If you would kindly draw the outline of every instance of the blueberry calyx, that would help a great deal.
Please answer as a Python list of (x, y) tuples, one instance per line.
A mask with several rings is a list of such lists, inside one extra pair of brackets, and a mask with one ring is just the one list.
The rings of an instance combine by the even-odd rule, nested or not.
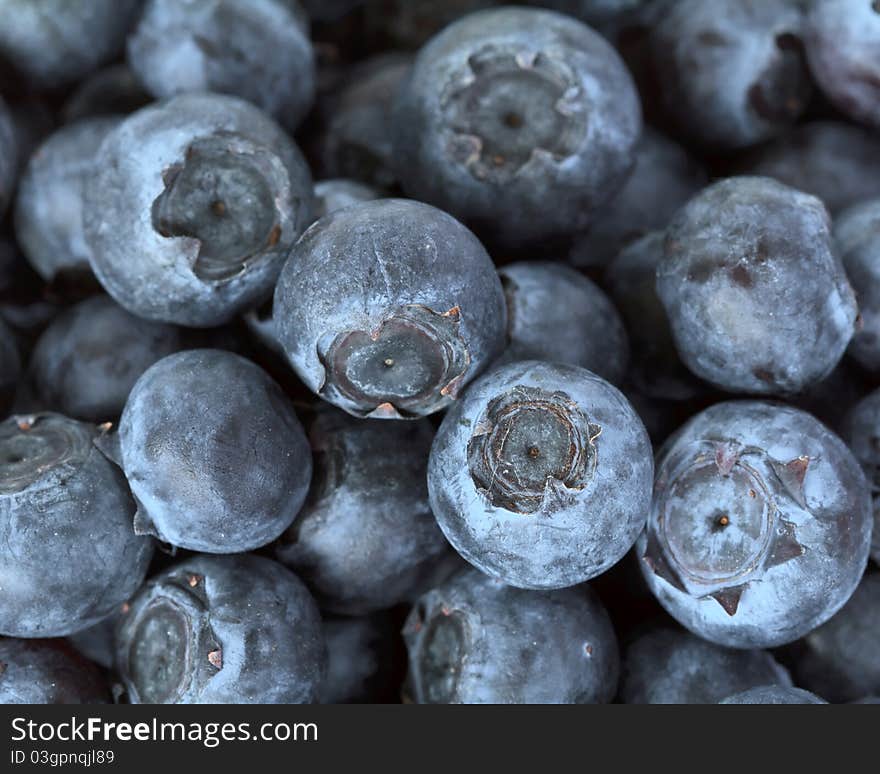
[(466, 651), (467, 629), (465, 614), (444, 605), (439, 605), (428, 612), (427, 616), (414, 631), (418, 633), (418, 652), (417, 656), (418, 668), (413, 670), (421, 684), (419, 693), (427, 703), (448, 704), (455, 700)]
[(469, 353), (460, 331), (460, 311), (457, 306), (441, 314), (422, 305), (410, 305), (401, 308), (384, 319), (377, 328), (369, 332), (360, 330), (344, 331), (337, 336), (322, 359), (326, 372), (325, 388), (330, 385), (355, 404), (364, 417), (393, 418), (410, 417), (431, 411), (450, 397), (454, 399), (470, 363)]
[(448, 144), (451, 157), (469, 170), (476, 179), (500, 184), (509, 181), (536, 157), (558, 162), (576, 153), (586, 131), (586, 117), (578, 102), (582, 92), (573, 74), (565, 64), (542, 53), (505, 51), (495, 46), (486, 46), (468, 57), (466, 71), (448, 86), (441, 98), (451, 135)]
[[(725, 442), (703, 441), (691, 446), (670, 463), (669, 472), (658, 477), (653, 516), (649, 519), (647, 545), (643, 559), (653, 572), (679, 590), (697, 598), (713, 597), (731, 617), (735, 615), (742, 595), (752, 580), (758, 579), (768, 569), (801, 556), (806, 549), (798, 542), (794, 523), (784, 515), (806, 509), (804, 482), (810, 459), (803, 455), (788, 462), (778, 462), (759, 450)], [(726, 506), (722, 512), (715, 504), (724, 502)]]
[(140, 608), (136, 620), (124, 622), (132, 633), (130, 647), (122, 656), (128, 663), (122, 666), (131, 677), (135, 700), (141, 703), (174, 703), (184, 696), (192, 683), (197, 683), (199, 674), (208, 677), (221, 671), (223, 662), (222, 647), (210, 624), (204, 579), (193, 574), (185, 574), (163, 583), (161, 589), (149, 603)]
[(277, 157), (239, 135), (227, 131), (196, 139), (188, 146), (183, 161), (166, 169), (162, 176), (166, 187), (152, 204), (152, 226), (161, 236), (194, 239), (198, 247), (192, 266), (194, 274), (204, 282), (226, 282), (247, 271), (254, 262), (272, 252), (280, 240), (283, 224), (277, 202), (284, 199), (279, 193), (289, 189), (288, 175)]
[(40, 414), (31, 416), (16, 416), (0, 424), (0, 494), (22, 492), (51, 469), (67, 463), (78, 464), (87, 458), (91, 444), (91, 438), (83, 425), (70, 422), (63, 418), (49, 414)]
[(478, 489), (493, 505), (521, 514), (535, 514), (553, 494), (564, 497), (568, 490), (582, 490), (592, 478), (597, 464), (597, 449), (595, 443), (602, 428), (590, 422), (570, 397), (562, 392), (550, 392), (537, 388), (518, 386), (490, 402), (468, 442), (467, 455), (470, 474)]

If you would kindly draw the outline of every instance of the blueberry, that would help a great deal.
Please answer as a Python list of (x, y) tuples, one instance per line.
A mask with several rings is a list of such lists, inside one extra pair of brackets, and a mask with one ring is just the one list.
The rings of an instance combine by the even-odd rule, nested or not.
[(42, 407), (60, 412), (77, 419), (96, 422), (115, 421), (122, 412), (127, 398), (136, 381), (151, 365), (167, 355), (184, 348), (183, 335), (175, 327), (136, 318), (107, 297), (99, 294), (68, 309), (55, 318), (37, 342), (30, 359), (28, 374), (30, 384)]
[(512, 588), (470, 569), (422, 596), (408, 617), (403, 633), (409, 653), (408, 685), (415, 703), (447, 704), (602, 703), (611, 701), (616, 691), (619, 669), (618, 645), (610, 620), (596, 593), (586, 586), (543, 593)]
[(802, 651), (794, 662), (794, 673), (798, 684), (835, 703), (851, 702), (867, 695), (880, 692), (880, 572), (874, 571), (866, 574), (850, 599), (838, 613), (827, 622), (809, 634), (802, 642)]
[(865, 129), (840, 122), (817, 121), (797, 126), (776, 140), (748, 153), (741, 161), (743, 171), (749, 174), (772, 177), (785, 184), (820, 198), (831, 213), (835, 214), (842, 209), (865, 199), (880, 197), (880, 139)]
[(434, 441), (429, 461), (428, 484), (432, 509), (446, 537), (465, 559), (486, 573), (520, 588), (549, 589), (571, 586), (597, 576), (613, 565), (629, 550), (643, 528), (650, 503), (653, 467), (650, 442), (641, 421), (622, 394), (598, 376), (575, 366), (526, 361), (498, 368), (475, 383), (446, 415)]
[(181, 96), (135, 112), (108, 135), (96, 158), (97, 172), (86, 187), (85, 231), (93, 270), (109, 293), (127, 310), (147, 319), (201, 327), (220, 325), (269, 295), (289, 249), (312, 219), (313, 200), (310, 173), (299, 151), (276, 124), (254, 107), (233, 97), (201, 94)]
[(125, 64), (114, 64), (97, 71), (85, 79), (76, 87), (65, 101), (61, 111), (62, 120), (66, 123), (72, 123), (84, 119), (112, 115), (127, 115), (147, 105), (152, 99), (130, 68)]
[(348, 178), (382, 189), (389, 189), (397, 183), (392, 145), (392, 102), (401, 82), (411, 69), (412, 59), (409, 55), (390, 53), (373, 58), (353, 68), (333, 100), (333, 109), (320, 140), (320, 155), (323, 172), (326, 176)]
[(375, 189), (367, 185), (352, 180), (342, 179), (330, 179), (317, 182), (314, 187), (317, 220), (332, 212), (362, 202), (381, 198), (380, 193)]
[(809, 4), (807, 16), (807, 55), (814, 78), (831, 102), (845, 114), (876, 129), (880, 129), (880, 4), (871, 0), (815, 0)]
[(77, 280), (83, 275), (90, 275), (90, 252), (83, 230), (83, 199), (86, 182), (97, 172), (95, 157), (103, 140), (120, 122), (119, 117), (99, 117), (81, 121), (65, 126), (50, 136), (32, 155), (20, 181), (15, 208), (15, 229), (18, 242), (34, 269), (49, 283), (62, 278)]
[(117, 455), (139, 505), (134, 527), (140, 534), (151, 534), (175, 546), (210, 553), (233, 553), (251, 550), (274, 540), (290, 525), (305, 500), (313, 468), (307, 438), (288, 398), (268, 375), (252, 362), (229, 352), (205, 349), (180, 352), (159, 360), (139, 378), (129, 396), (119, 424)]
[(850, 354), (865, 368), (871, 371), (880, 371), (880, 198), (875, 198), (852, 206), (841, 212), (834, 221), (833, 233), (837, 249), (858, 299), (861, 325), (853, 337), (849, 350)]
[(38, 88), (54, 88), (68, 85), (110, 60), (122, 50), (126, 34), (140, 9), (140, 0), (93, 0), (87, 3), (78, 3), (67, 0), (0, 0), (0, 54)]
[(861, 464), (870, 484), (873, 498), (874, 528), (872, 535), (871, 557), (880, 565), (880, 390), (876, 390), (865, 397), (851, 409), (844, 422), (843, 434), (856, 458)]
[(391, 680), (393, 654), (389, 634), (391, 623), (384, 617), (359, 617), (355, 618), (332, 618), (324, 621), (323, 629), (328, 653), (326, 677), (322, 683), (318, 695), (318, 702), (323, 704), (374, 703), (383, 696), (383, 691)]
[(117, 666), (132, 703), (160, 704), (307, 703), (315, 700), (326, 666), (326, 654), (318, 609), (303, 584), (291, 572), (269, 559), (252, 555), (218, 557), (200, 556), (184, 560), (149, 581), (133, 600), (117, 631)]
[(678, 357), (666, 312), (656, 292), (656, 269), (663, 256), (664, 232), (654, 231), (637, 240), (622, 250), (606, 271), (605, 283), (613, 300), (624, 317), (633, 351), (632, 365), (629, 376), (635, 389), (653, 400), (687, 401), (700, 393), (700, 386)]
[(426, 479), (427, 462), (434, 431), (428, 420), (408, 423), (371, 423), (328, 409), (319, 414), (309, 433), (316, 470), (309, 499), (278, 545), (275, 556), (305, 580), (323, 609), (347, 615), (363, 615), (398, 604), (423, 591), (432, 570), (444, 557), (449, 548), (433, 517), (429, 506)]
[(568, 260), (578, 266), (604, 266), (609, 264), (624, 247), (653, 230), (665, 228), (675, 212), (703, 187), (708, 181), (705, 171), (683, 148), (647, 126), (636, 148), (636, 159), (634, 168), (623, 188), (596, 215), (593, 224), (585, 234), (577, 237)]
[(779, 664), (770, 653), (759, 650), (736, 650), (720, 647), (688, 633), (666, 628), (659, 628), (644, 634), (627, 647), (624, 653), (619, 699), (628, 704), (714, 704), (733, 694), (755, 687), (773, 684), (790, 687), (791, 679), (786, 669)]
[(505, 339), (506, 315), (503, 291), (492, 262), (475, 236), (450, 216), (430, 206), (412, 201), (387, 199), (362, 203), (334, 212), (314, 224), (296, 244), (282, 272), (275, 291), (274, 316), (280, 340), (295, 371), (314, 393), (357, 416), (388, 418), (423, 416), (448, 406), (467, 383), (501, 353)]
[(581, 366), (614, 383), (620, 382), (625, 374), (629, 357), (629, 347), (626, 332), (620, 316), (606, 295), (592, 281), (573, 269), (562, 264), (549, 262), (523, 262), (504, 266), (499, 271), (507, 300), (508, 344), (500, 362), (505, 363), (520, 360), (542, 360)]
[(512, 247), (564, 236), (585, 228), (598, 207), (608, 201), (624, 183), (635, 160), (635, 148), (641, 129), (641, 110), (632, 80), (615, 50), (594, 31), (570, 17), (539, 9), (505, 8), (474, 13), (446, 28), (419, 52), (412, 72), (397, 95), (394, 123), (394, 152), (399, 177), (408, 195), (443, 208), (500, 244)]
[(182, 3), (177, 0), (147, 0), (140, 20), (128, 41), (128, 62), (147, 89), (157, 98), (166, 98), (182, 93), (210, 91), (238, 96), (258, 106), (291, 130), (296, 128), (310, 108), (315, 96), (315, 72), (314, 57), (303, 10), (295, 0), (192, 0)]
[(803, 15), (795, 0), (715, 0), (711, 4), (700, 0), (672, 0), (664, 6), (664, 13), (650, 34), (650, 44), (666, 111), (682, 132), (696, 142), (713, 149), (733, 149), (752, 145), (780, 133), (795, 121), (805, 109), (811, 93), (811, 81), (804, 57), (802, 39)]
[(136, 506), (118, 469), (95, 448), (96, 428), (55, 414), (11, 417), (0, 424), (0, 543), (4, 548), (0, 555), (0, 634), (18, 637), (58, 637), (88, 628), (115, 611), (142, 583), (152, 554), (152, 540), (134, 534), (130, 523)]
[(4, 418), (12, 404), (15, 396), (21, 369), (21, 361), (16, 340), (12, 332), (0, 317), (0, 419)]
[(730, 696), (719, 702), (720, 704), (761, 705), (788, 704), (826, 704), (827, 702), (812, 693), (798, 688), (776, 685), (768, 685), (750, 689)]
[[(362, 202), (381, 198), (381, 194), (376, 190), (364, 184), (349, 179), (330, 179), (317, 182), (314, 187), (315, 205), (315, 218), (319, 219), (332, 212)], [(245, 325), (258, 342), (273, 352), (284, 356), (284, 349), (278, 340), (272, 310), (272, 298), (259, 307), (248, 311), (243, 317)]]
[(751, 401), (718, 403), (694, 417), (669, 440), (658, 455), (654, 495), (646, 531), (637, 544), (644, 577), (664, 609), (695, 634), (723, 646), (743, 648), (775, 647), (802, 637), (839, 611), (855, 589), (867, 563), (871, 532), (870, 490), (856, 460), (841, 440), (811, 416), (789, 406)]
[(832, 246), (828, 213), (819, 200), (765, 177), (732, 177), (710, 185), (678, 212), (668, 228), (663, 257), (657, 267), (657, 291), (667, 313), (675, 341), (683, 361), (695, 374), (725, 390), (762, 394), (794, 394), (828, 376), (843, 355), (855, 329), (857, 311), (855, 297)]
[(57, 641), (0, 638), (0, 704), (91, 704), (108, 703), (110, 699), (108, 687), (97, 667)]
[(1, 96), (0, 99), (0, 217), (2, 217), (11, 198), (15, 182), (17, 163), (16, 133), (11, 114)]

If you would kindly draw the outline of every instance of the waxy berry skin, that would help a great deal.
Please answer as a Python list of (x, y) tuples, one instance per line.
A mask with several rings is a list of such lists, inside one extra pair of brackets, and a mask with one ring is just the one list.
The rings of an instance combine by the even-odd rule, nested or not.
[(195, 551), (224, 554), (254, 550), (274, 540), (291, 524), (305, 500), (312, 472), (312, 459), (307, 439), (289, 398), (267, 374), (251, 361), (220, 349), (186, 350), (167, 356), (149, 367), (133, 386), (122, 414), (117, 434), (108, 437), (106, 447), (124, 471), (139, 505), (134, 528), (172, 545)]
[(786, 395), (798, 393), (829, 375), (842, 357), (855, 331), (858, 311), (855, 296), (832, 243), (829, 214), (819, 200), (764, 177), (730, 177), (706, 187), (676, 214), (667, 229), (663, 255), (657, 267), (656, 286), (683, 362), (693, 373), (726, 391), (765, 395)]
[(215, 327), (268, 298), (290, 248), (313, 218), (313, 188), (309, 169), (297, 147), (274, 121), (250, 104), (233, 97), (206, 93), (183, 95), (145, 107), (128, 117), (106, 137), (96, 158), (96, 170), (86, 187), (84, 218), (92, 268), (100, 283), (121, 306), (146, 319), (195, 327)]
[(631, 77), (614, 49), (597, 33), (571, 17), (544, 10), (508, 7), (473, 13), (447, 27), (420, 50), (411, 73), (398, 92), (394, 115), (394, 153), (398, 175), (408, 196), (440, 206), (500, 245), (520, 246), (584, 230), (595, 211), (622, 187), (635, 160), (635, 148), (642, 128), (640, 104)]
[(110, 701), (109, 687), (97, 667), (74, 652), (62, 642), (54, 640), (0, 638), (0, 704), (104, 704)]
[(629, 345), (625, 328), (617, 310), (602, 290), (589, 279), (572, 268), (557, 262), (531, 261), (505, 265), (499, 271), (507, 300), (508, 332), (508, 346), (496, 365), (521, 360), (538, 360), (567, 363), (585, 368), (616, 385), (622, 381), (629, 362)]
[(874, 129), (880, 129), (880, 6), (870, 0), (814, 0), (808, 6), (806, 26), (806, 51), (813, 76), (829, 100), (847, 116)]
[(858, 584), (867, 563), (872, 525), (870, 490), (856, 459), (842, 441), (809, 414), (781, 404), (747, 401), (718, 403), (697, 415), (672, 436), (658, 454), (654, 495), (647, 529), (636, 544), (643, 575), (660, 604), (691, 632), (722, 646), (742, 648), (773, 648), (800, 638), (830, 618), (846, 603)]
[(116, 664), (131, 703), (168, 704), (309, 703), (315, 701), (326, 670), (326, 648), (318, 608), (302, 582), (282, 565), (260, 556), (245, 554), (232, 556), (194, 556), (176, 564), (147, 581), (122, 616), (116, 634)]
[(136, 506), (121, 471), (94, 445), (102, 430), (57, 414), (43, 413), (30, 416), (13, 416), (0, 423), (0, 560), (0, 634), (16, 637), (60, 637), (86, 629), (114, 613), (142, 584), (153, 552), (153, 540), (136, 534), (131, 526)]
[(357, 417), (400, 419), (424, 416), (447, 407), (467, 384), (501, 354), (505, 343), (506, 309), (501, 282), (485, 249), (471, 232), (452, 217), (431, 206), (410, 200), (383, 199), (364, 202), (331, 213), (310, 227), (292, 250), (276, 286), (273, 313), (277, 334), (292, 367), (312, 392)]
[(465, 559), (482, 571), (518, 588), (555, 589), (582, 583), (611, 567), (630, 549), (643, 528), (649, 508), (653, 470), (650, 443), (643, 424), (621, 392), (594, 374), (574, 366), (524, 360), (491, 371), (469, 389), (462, 400), (447, 413), (435, 438), (429, 459), (428, 484), (432, 509), (446, 537)]
[(611, 701), (616, 691), (619, 672), (619, 651), (613, 627), (596, 593), (588, 586), (543, 592), (516, 589), (468, 568), (422, 596), (411, 611), (403, 630), (410, 658), (408, 681), (409, 696), (417, 703), (475, 703), (504, 704), (541, 703), (603, 703)]

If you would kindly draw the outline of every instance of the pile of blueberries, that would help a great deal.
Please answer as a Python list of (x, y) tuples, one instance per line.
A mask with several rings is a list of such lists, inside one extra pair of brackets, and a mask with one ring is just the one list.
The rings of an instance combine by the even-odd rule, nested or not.
[(0, 0), (0, 701), (43, 703), (880, 703), (880, 569), (880, 423), (880, 2), (874, 0), (324, 0)]

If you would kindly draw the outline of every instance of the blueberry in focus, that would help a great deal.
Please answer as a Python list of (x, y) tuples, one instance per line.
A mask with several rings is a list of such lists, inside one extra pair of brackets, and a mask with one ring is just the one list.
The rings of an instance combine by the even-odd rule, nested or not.
[(0, 0), (0, 55), (38, 89), (51, 89), (68, 85), (112, 59), (122, 51), (126, 34), (136, 18), (140, 7), (140, 0), (90, 0), (87, 4), (65, 0)]
[(253, 555), (217, 557), (197, 556), (178, 563), (147, 582), (132, 601), (117, 630), (117, 666), (131, 703), (170, 704), (308, 703), (314, 701), (326, 670), (326, 651), (318, 609), (301, 580), (272, 560)]
[(323, 609), (346, 615), (363, 615), (397, 605), (424, 591), (433, 571), (444, 559), (450, 549), (429, 508), (426, 476), (428, 457), (434, 433), (429, 421), (371, 423), (328, 408), (318, 414), (308, 433), (316, 466), (310, 496), (291, 527), (284, 533), (276, 548), (276, 557), (304, 580)]
[(880, 390), (875, 390), (858, 402), (850, 411), (844, 421), (843, 436), (856, 458), (862, 466), (871, 488), (873, 502), (874, 528), (872, 533), (871, 556), (876, 563), (880, 564)]
[[(382, 198), (379, 191), (357, 181), (339, 178), (324, 180), (314, 183), (315, 220), (319, 219), (332, 212), (362, 202)], [(271, 298), (260, 306), (245, 313), (243, 320), (247, 328), (257, 341), (271, 351), (284, 356), (284, 350), (278, 339), (272, 311), (273, 303)]]
[(749, 689), (730, 696), (719, 702), (721, 704), (760, 705), (809, 704), (826, 704), (827, 702), (814, 694), (802, 689), (777, 685), (768, 685)]
[(507, 246), (520, 246), (584, 230), (597, 208), (610, 199), (624, 183), (635, 161), (635, 149), (641, 130), (641, 110), (632, 79), (616, 52), (600, 35), (571, 17), (536, 9), (509, 7), (473, 13), (446, 28), (419, 51), (413, 70), (398, 92), (394, 117), (394, 153), (398, 175), (408, 196), (437, 205), (476, 229), (480, 235)]
[(488, 254), (473, 234), (452, 217), (429, 205), (407, 200), (385, 199), (358, 204), (330, 214), (310, 227), (291, 252), (275, 290), (273, 314), (280, 341), (295, 372), (314, 393), (357, 417), (393, 418), (424, 416), (447, 407), (468, 382), (500, 354), (505, 342), (506, 310), (500, 281)]
[(585, 368), (613, 383), (619, 383), (625, 374), (629, 359), (629, 346), (625, 328), (618, 312), (603, 291), (584, 275), (561, 263), (535, 261), (504, 265), (499, 272), (507, 301), (508, 345), (498, 364), (522, 360), (541, 360), (571, 364)]
[(289, 249), (312, 220), (313, 199), (311, 175), (297, 147), (271, 119), (254, 107), (236, 98), (211, 94), (184, 95), (144, 108), (128, 117), (106, 137), (95, 160), (97, 170), (87, 185), (85, 199), (85, 230), (93, 272), (111, 296), (132, 313), (151, 320), (198, 327), (218, 326), (269, 296)]
[(791, 187), (819, 198), (833, 216), (847, 207), (866, 199), (880, 197), (880, 138), (866, 129), (839, 121), (813, 121), (795, 127), (778, 138), (749, 152), (740, 160), (744, 174), (771, 177)]
[(855, 592), (843, 608), (827, 622), (806, 636), (801, 644), (801, 651), (794, 662), (794, 674), (799, 685), (816, 693), (831, 702), (842, 703), (854, 701), (866, 695), (880, 693), (880, 572), (867, 572)]
[(191, 92), (212, 92), (233, 95), (247, 100), (271, 115), (289, 130), (295, 129), (311, 107), (315, 94), (315, 63), (304, 12), (296, 0), (192, 0), (182, 3), (177, 0), (147, 0), (138, 24), (128, 39), (128, 62), (149, 92), (160, 99)]
[(0, 638), (0, 704), (101, 704), (110, 702), (109, 688), (97, 667), (58, 641), (5, 638)]
[(619, 670), (619, 655), (616, 637), (607, 614), (595, 592), (587, 586), (541, 593), (513, 588), (469, 568), (421, 597), (413, 608), (402, 630), (409, 654), (408, 688), (414, 702), (422, 704), (578, 704), (610, 702), (616, 693)]
[(0, 424), (0, 565), (0, 634), (16, 637), (57, 637), (84, 630), (116, 611), (143, 582), (154, 547), (150, 538), (136, 535), (131, 526), (135, 505), (121, 472), (94, 445), (99, 432), (94, 426), (49, 413), (11, 417)]
[(84, 193), (86, 182), (97, 172), (95, 157), (104, 137), (121, 122), (119, 117), (99, 117), (80, 121), (63, 127), (49, 137), (31, 156), (20, 180), (15, 209), (15, 229), (18, 242), (33, 268), (49, 283), (64, 277), (75, 280), (90, 274), (90, 250), (83, 231)]
[(834, 221), (833, 233), (836, 246), (859, 303), (860, 325), (851, 342), (849, 352), (863, 368), (873, 372), (880, 371), (880, 198), (874, 198), (849, 207), (841, 212)]
[(28, 367), (28, 379), (36, 401), (42, 408), (54, 410), (76, 419), (99, 423), (116, 420), (122, 412), (129, 394), (137, 379), (152, 365), (164, 357), (184, 348), (184, 338), (180, 330), (170, 325), (153, 322), (133, 316), (105, 295), (97, 295), (72, 306), (57, 316), (39, 338), (33, 350)]
[(643, 528), (650, 504), (653, 470), (651, 446), (642, 422), (619, 390), (589, 371), (568, 365), (526, 361), (497, 368), (476, 382), (446, 415), (432, 445), (428, 471), (428, 485), (432, 510), (449, 542), (470, 564), (516, 588), (551, 589), (575, 585), (594, 577), (611, 567), (632, 547)]
[(306, 498), (312, 471), (312, 461), (307, 439), (289, 399), (266, 373), (250, 361), (227, 351), (204, 349), (175, 353), (155, 363), (138, 379), (127, 400), (115, 439), (119, 460), (139, 505), (134, 527), (140, 534), (150, 534), (177, 547), (212, 553), (232, 553), (253, 550), (277, 538), (292, 522)]
[(786, 669), (776, 661), (770, 653), (760, 650), (739, 650), (724, 648), (706, 641), (689, 633), (669, 628), (658, 628), (644, 634), (629, 645), (623, 653), (621, 682), (619, 698), (625, 704), (714, 704), (731, 695), (751, 688), (774, 684), (790, 687), (791, 679)]
[(635, 164), (629, 177), (620, 191), (596, 213), (594, 221), (585, 234), (579, 235), (573, 245), (568, 261), (579, 267), (607, 266), (622, 249), (653, 230), (665, 228), (678, 209), (707, 184), (708, 176), (700, 164), (687, 153), (685, 149), (646, 125), (635, 151)]
[(807, 107), (812, 85), (803, 50), (803, 13), (794, 0), (714, 0), (710, 4), (699, 0), (672, 0), (665, 5), (661, 19), (650, 32), (650, 45), (662, 95), (669, 117), (687, 137), (708, 148), (724, 150), (750, 146), (780, 133), (795, 121)]
[(842, 113), (875, 129), (880, 129), (880, 4), (871, 0), (813, 0), (807, 9), (806, 38), (806, 51), (813, 76), (827, 97)]
[(843, 606), (856, 588), (867, 563), (872, 525), (870, 490), (859, 465), (843, 441), (807, 413), (785, 405), (751, 401), (732, 401), (713, 405), (693, 418), (670, 439), (658, 455), (654, 493), (647, 529), (636, 545), (645, 579), (662, 606), (691, 632), (718, 645), (741, 648), (774, 647), (794, 641), (824, 623)]
[(663, 256), (657, 268), (657, 291), (666, 311), (678, 351), (687, 367), (700, 377), (727, 391), (771, 395), (796, 393), (825, 378), (838, 363), (855, 331), (857, 312), (855, 297), (832, 244), (829, 215), (819, 200), (765, 177), (733, 177), (711, 184), (677, 213), (667, 229)]

